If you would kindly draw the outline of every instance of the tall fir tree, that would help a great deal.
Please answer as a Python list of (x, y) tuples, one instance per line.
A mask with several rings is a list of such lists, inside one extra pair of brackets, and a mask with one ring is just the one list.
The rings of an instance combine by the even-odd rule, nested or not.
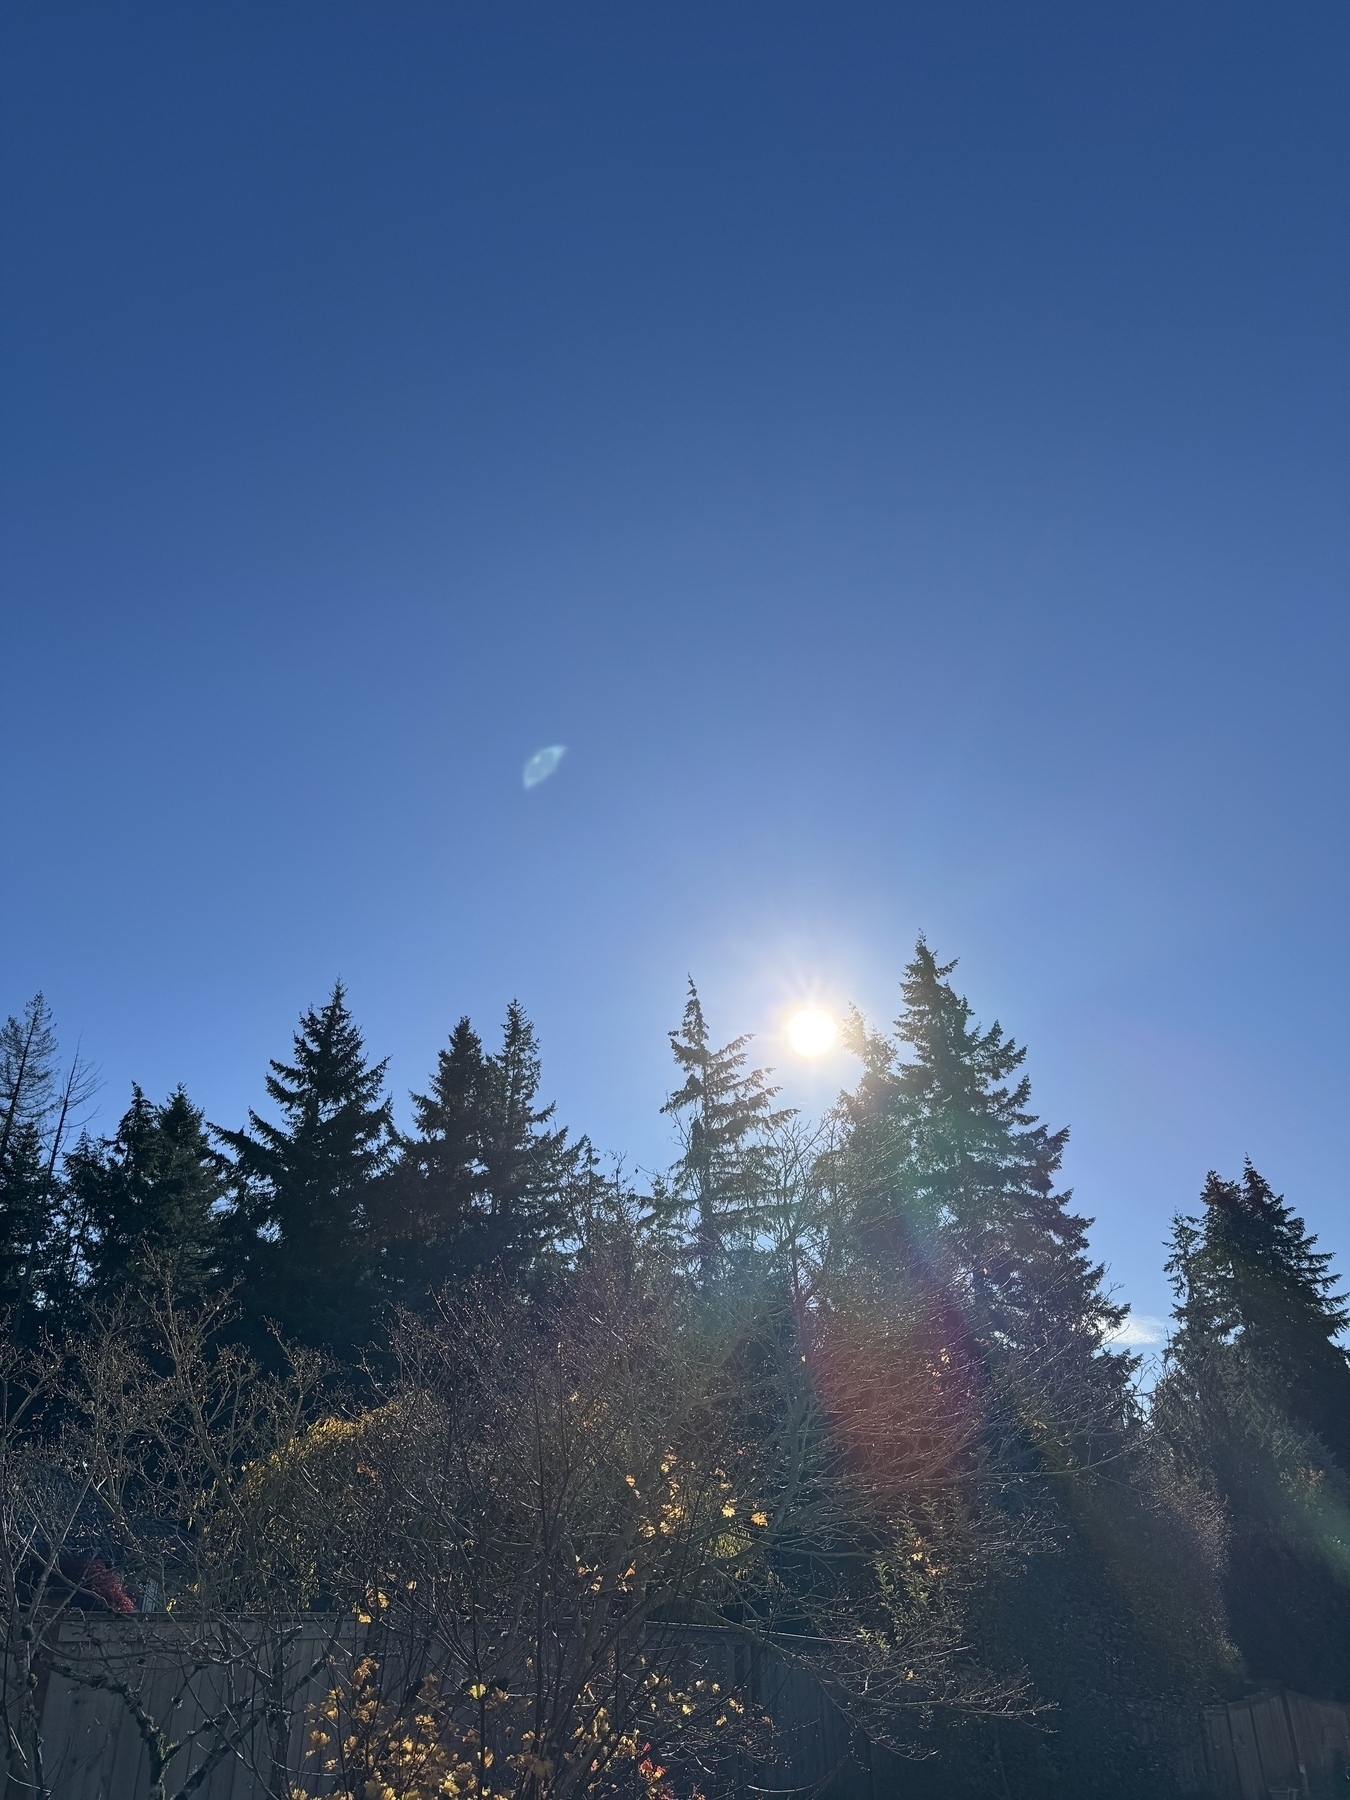
[(347, 1353), (364, 1341), (378, 1297), (376, 1247), (369, 1223), (374, 1187), (389, 1165), (393, 1139), (392, 1105), (384, 1093), (386, 1062), (370, 1065), (339, 981), (323, 1008), (306, 1010), (294, 1039), (294, 1062), (271, 1061), (265, 1088), (282, 1117), (277, 1124), (250, 1110), (248, 1130), (215, 1132), (233, 1158), (231, 1176), (236, 1200), (227, 1230), (234, 1272), (241, 1278), (244, 1303), (255, 1320), (274, 1320), (287, 1335)]
[(584, 1139), (570, 1144), (567, 1129), (553, 1124), (555, 1105), (536, 1106), (541, 1079), (541, 1064), (536, 1034), (521, 1005), (513, 1000), (508, 1008), (500, 1051), (489, 1060), (487, 1126), (481, 1142), (484, 1211), (494, 1260), (505, 1259), (523, 1270), (568, 1231), (570, 1186), (590, 1150)]
[(412, 1093), (415, 1132), (400, 1139), (397, 1162), (381, 1185), (377, 1201), (377, 1226), (384, 1253), (384, 1283), (390, 1300), (417, 1305), (475, 1264), (476, 1248), (469, 1250), (480, 1200), (483, 1136), (486, 1110), (487, 1060), (480, 1038), (466, 1015), (459, 1020), (437, 1058), (427, 1094)]
[(977, 1728), (968, 1749), (992, 1760), (1005, 1795), (1065, 1796), (1087, 1791), (1121, 1796), (1170, 1792), (1163, 1746), (1179, 1727), (1174, 1700), (1183, 1668), (1186, 1703), (1208, 1696), (1224, 1665), (1222, 1609), (1201, 1526), (1185, 1506), (1169, 1506), (1164, 1478), (1152, 1467), (1131, 1392), (1132, 1361), (1109, 1347), (1125, 1311), (1103, 1291), (1103, 1268), (1088, 1254), (1087, 1222), (1056, 1185), (1068, 1133), (1047, 1129), (1033, 1114), (1024, 1052), (997, 1024), (983, 1028), (922, 939), (902, 979), (904, 1007), (890, 1038), (853, 1021), (852, 1042), (864, 1065), (858, 1087), (840, 1101), (842, 1142), (831, 1173), (847, 1197), (842, 1260), (923, 1298), (937, 1327), (948, 1334), (949, 1356), (971, 1365), (991, 1467), (999, 1469), (998, 1504), (1032, 1544), (1023, 1566), (989, 1574), (972, 1605), (968, 1621), (975, 1650), (996, 1668), (1025, 1670), (1039, 1695), (1059, 1704), (1053, 1744), (1038, 1730), (1010, 1722), (994, 1735)]
[(553, 1123), (555, 1107), (537, 1105), (542, 1072), (536, 1035), (521, 1005), (510, 1003), (499, 1053), (488, 1055), (467, 1017), (460, 1019), (439, 1058), (427, 1093), (412, 1095), (416, 1131), (401, 1141), (399, 1163), (383, 1185), (381, 1222), (391, 1296), (418, 1303), (444, 1286), (490, 1270), (510, 1285), (526, 1288), (568, 1236), (571, 1193), (588, 1164), (589, 1146)]
[(1088, 1220), (1070, 1210), (1071, 1193), (1055, 1188), (1069, 1130), (1051, 1131), (1030, 1112), (1030, 1081), (1022, 1071), (1026, 1053), (996, 1023), (982, 1030), (949, 980), (956, 963), (940, 965), (922, 938), (902, 982), (904, 1007), (890, 1040), (854, 1019), (853, 1044), (864, 1064), (859, 1086), (842, 1100), (850, 1180), (856, 1195), (859, 1242), (875, 1253), (887, 1243), (919, 1265), (929, 1260), (957, 1290), (969, 1328), (985, 1352), (1093, 1369), (1093, 1379), (1121, 1391), (1128, 1368), (1127, 1359), (1099, 1354), (1126, 1314), (1102, 1289), (1104, 1270), (1088, 1253)]
[(1304, 1223), (1248, 1162), (1239, 1182), (1208, 1175), (1201, 1214), (1176, 1219), (1168, 1268), (1175, 1292), (1174, 1329), (1152, 1406), (1154, 1422), (1176, 1457), (1221, 1503), (1229, 1521), (1226, 1590), (1233, 1630), (1252, 1678), (1336, 1698), (1350, 1698), (1350, 1426), (1350, 1366), (1337, 1338), (1347, 1320), (1327, 1253), (1318, 1251)]
[(28, 1279), (31, 1263), (49, 1228), (50, 1196), (48, 1190), (45, 1132), (55, 1101), (57, 1043), (48, 1006), (39, 992), (18, 1017), (11, 1015), (0, 1029), (0, 1307), (17, 1306)]
[(1247, 1160), (1241, 1181), (1226, 1181), (1211, 1170), (1202, 1193), (1203, 1214), (1178, 1223), (1170, 1269), (1178, 1284), (1177, 1332), (1172, 1343), (1172, 1360), (1181, 1364), (1220, 1345), (1234, 1348), (1298, 1427), (1316, 1434), (1350, 1475), (1350, 1362), (1340, 1341), (1350, 1315), (1331, 1270), (1332, 1253), (1319, 1251), (1304, 1223)]
[(10, 1016), (0, 1030), (0, 1306), (19, 1314), (22, 1329), (31, 1330), (34, 1310), (58, 1315), (69, 1296), (74, 1263), (61, 1164), (67, 1139), (97, 1085), (77, 1053), (62, 1076), (58, 1067), (58, 1048), (49, 1009), (39, 992), (18, 1017)]
[(0, 1029), (0, 1160), (7, 1154), (14, 1133), (28, 1123), (43, 1128), (55, 1104), (57, 1044), (50, 1010), (40, 992), (29, 1001), (21, 1017), (10, 1015)]
[(53, 1235), (55, 1190), (47, 1147), (37, 1122), (25, 1120), (11, 1127), (0, 1164), (0, 1311), (18, 1308), (32, 1298), (35, 1271), (47, 1261)]
[(749, 1034), (713, 1049), (700, 997), (691, 977), (681, 1026), (669, 1034), (672, 1051), (685, 1080), (663, 1105), (662, 1112), (675, 1118), (684, 1144), (669, 1191), (675, 1204), (691, 1212), (692, 1250), (701, 1281), (708, 1281), (724, 1268), (730, 1249), (749, 1240), (774, 1183), (766, 1139), (792, 1117), (792, 1109), (774, 1109), (773, 1102), (779, 1092), (764, 1069), (746, 1069)]
[(66, 1174), (73, 1215), (78, 1222), (89, 1293), (97, 1300), (112, 1299), (127, 1285), (140, 1282), (151, 1268), (180, 1293), (201, 1292), (218, 1276), (222, 1210), (228, 1192), (224, 1160), (211, 1144), (203, 1116), (180, 1086), (163, 1104), (155, 1105), (135, 1086), (131, 1104), (111, 1138), (80, 1140), (67, 1160)]

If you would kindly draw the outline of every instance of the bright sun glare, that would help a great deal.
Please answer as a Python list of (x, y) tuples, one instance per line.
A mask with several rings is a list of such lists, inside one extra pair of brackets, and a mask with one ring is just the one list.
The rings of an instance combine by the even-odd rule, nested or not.
[(833, 1047), (837, 1034), (836, 1022), (830, 1014), (822, 1010), (811, 1008), (796, 1012), (788, 1021), (787, 1034), (793, 1050), (804, 1057), (818, 1057)]

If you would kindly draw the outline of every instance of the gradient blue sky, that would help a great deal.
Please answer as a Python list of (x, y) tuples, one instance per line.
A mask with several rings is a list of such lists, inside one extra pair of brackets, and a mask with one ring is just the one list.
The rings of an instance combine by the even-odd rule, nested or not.
[[(796, 1101), (821, 1106), (851, 1074), (846, 1058), (795, 1066), (779, 1037), (784, 1009), (807, 996), (887, 1018), (916, 933), (952, 957), (975, 1008), (1026, 1041), (1040, 1112), (1073, 1128), (1068, 1170), (1118, 1284), (1146, 1315), (1165, 1310), (1161, 1247), (1170, 1214), (1246, 1153), (1346, 1255), (1347, 386), (1350, 13), (1342, 2), (1111, 5), (609, 0), (104, 4), (11, 0), (0, 16), (3, 275), (2, 1009), (44, 987), (65, 1033), (102, 1067), (105, 1127), (137, 1078), (156, 1096), (181, 1079), (214, 1120), (238, 1123), (299, 1015), (337, 976), (402, 1095), (463, 1010), (492, 1030), (514, 994), (536, 1019), (561, 1118), (647, 1166), (666, 1159), (667, 1030), (692, 970), (720, 1035), (752, 1029)], [(549, 742), (570, 746), (559, 773), (527, 794), (521, 764)]]

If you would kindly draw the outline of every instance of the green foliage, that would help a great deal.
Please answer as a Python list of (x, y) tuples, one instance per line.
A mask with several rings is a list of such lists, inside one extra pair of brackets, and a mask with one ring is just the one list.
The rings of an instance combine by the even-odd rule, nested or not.
[(1177, 1461), (1222, 1504), (1229, 1528), (1226, 1588), (1233, 1632), (1252, 1677), (1330, 1696), (1350, 1697), (1350, 1482), (1343, 1458), (1350, 1425), (1350, 1368), (1336, 1338), (1346, 1320), (1326, 1253), (1316, 1251), (1303, 1223), (1248, 1162), (1241, 1182), (1225, 1181), (1211, 1171), (1203, 1192), (1204, 1214), (1176, 1219), (1169, 1268), (1176, 1296), (1174, 1332), (1154, 1401), (1154, 1419)]
[(681, 1026), (669, 1034), (673, 1055), (686, 1079), (661, 1110), (677, 1119), (684, 1144), (666, 1204), (692, 1211), (693, 1252), (701, 1279), (707, 1282), (724, 1266), (729, 1249), (753, 1236), (772, 1186), (771, 1155), (766, 1138), (791, 1118), (791, 1110), (772, 1108), (778, 1089), (770, 1085), (768, 1070), (745, 1070), (748, 1036), (741, 1036), (720, 1048), (712, 1048), (701, 1001), (691, 978)]
[(216, 1132), (233, 1157), (231, 1176), (236, 1198), (228, 1235), (233, 1273), (242, 1278), (247, 1305), (255, 1317), (276, 1320), (284, 1332), (305, 1342), (351, 1351), (369, 1330), (377, 1293), (374, 1243), (368, 1207), (375, 1180), (389, 1167), (393, 1143), (392, 1107), (383, 1094), (386, 1063), (370, 1065), (339, 981), (322, 1009), (306, 1011), (294, 1039), (294, 1062), (271, 1061), (265, 1088), (282, 1117), (278, 1124), (250, 1112), (248, 1130)]
[(95, 1085), (77, 1055), (62, 1076), (57, 1066), (58, 1048), (49, 1009), (40, 993), (29, 1002), (20, 1018), (11, 1015), (0, 1029), (0, 1307), (14, 1308), (16, 1325), (31, 1330), (31, 1309), (59, 1307), (69, 1296), (76, 1269), (76, 1251), (62, 1177), (62, 1156), (70, 1132)]
[(32, 1293), (34, 1271), (40, 1270), (52, 1241), (54, 1188), (48, 1150), (36, 1120), (23, 1120), (11, 1128), (0, 1167), (0, 1305), (15, 1306)]
[(1169, 1268), (1178, 1294), (1177, 1331), (1171, 1346), (1171, 1359), (1179, 1368), (1214, 1349), (1240, 1352), (1241, 1363), (1272, 1390), (1290, 1420), (1321, 1438), (1343, 1468), (1350, 1472), (1350, 1363), (1338, 1339), (1350, 1319), (1350, 1312), (1336, 1292), (1337, 1278), (1329, 1273), (1330, 1253), (1318, 1251), (1304, 1224), (1248, 1161), (1240, 1182), (1225, 1181), (1211, 1170), (1202, 1194), (1204, 1211), (1199, 1219), (1177, 1220)]
[(1157, 1475), (1130, 1385), (1132, 1360), (1110, 1349), (1110, 1335), (1126, 1314), (1102, 1289), (1103, 1270), (1087, 1253), (1088, 1224), (1056, 1185), (1068, 1131), (1050, 1131), (1032, 1113), (1023, 1052), (996, 1024), (983, 1030), (922, 940), (903, 981), (904, 1008), (890, 1040), (854, 1020), (852, 1042), (864, 1065), (858, 1088), (841, 1100), (843, 1138), (832, 1158), (832, 1176), (849, 1200), (843, 1261), (892, 1268), (931, 1294), (949, 1355), (979, 1370), (980, 1430), (1002, 1478), (1000, 1505), (1026, 1554), (1016, 1568), (990, 1569), (967, 1619), (974, 1648), (996, 1669), (1026, 1671), (1038, 1700), (1057, 1709), (1053, 1724), (1004, 1722), (993, 1739), (981, 1725), (959, 1749), (973, 1784), (996, 1779), (1015, 1794), (1148, 1793), (1167, 1792), (1164, 1745), (1180, 1714), (1222, 1681), (1228, 1661), (1211, 1521)]
[(125, 1285), (143, 1279), (152, 1263), (159, 1279), (170, 1278), (179, 1294), (203, 1290), (218, 1274), (222, 1210), (228, 1192), (224, 1161), (211, 1145), (203, 1116), (180, 1087), (161, 1106), (151, 1103), (138, 1086), (113, 1138), (81, 1139), (66, 1162), (72, 1214), (78, 1220), (90, 1294), (96, 1302), (114, 1301)]
[[(931, 1259), (959, 1291), (969, 1326), (990, 1352), (1016, 1351), (1086, 1366), (1126, 1314), (1101, 1289), (1103, 1270), (1087, 1253), (1088, 1220), (1069, 1210), (1070, 1195), (1054, 1188), (1069, 1131), (1052, 1132), (1029, 1111), (1030, 1082), (1020, 1071), (1026, 1055), (996, 1024), (982, 1031), (947, 979), (956, 964), (940, 965), (921, 939), (902, 983), (904, 1009), (889, 1041), (854, 1019), (853, 1043), (864, 1065), (861, 1083), (841, 1103), (847, 1127), (847, 1179), (855, 1195), (858, 1251)], [(1093, 1360), (1094, 1376), (1120, 1392), (1129, 1363), (1121, 1358)]]
[(449, 1284), (491, 1269), (513, 1289), (529, 1285), (569, 1235), (574, 1194), (590, 1164), (586, 1141), (570, 1142), (566, 1129), (552, 1125), (554, 1107), (536, 1105), (542, 1071), (535, 1032), (519, 1003), (508, 1008), (500, 1051), (489, 1056), (467, 1018), (461, 1018), (439, 1056), (428, 1093), (412, 1095), (416, 1131), (399, 1141), (400, 1157), (377, 1197), (378, 1228), (385, 1246), (385, 1286), (389, 1297), (420, 1304)]

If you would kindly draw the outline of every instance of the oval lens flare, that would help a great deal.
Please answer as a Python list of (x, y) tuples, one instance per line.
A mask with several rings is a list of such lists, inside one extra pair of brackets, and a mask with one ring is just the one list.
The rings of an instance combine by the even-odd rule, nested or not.
[(557, 769), (566, 751), (566, 745), (552, 745), (539, 750), (532, 755), (524, 766), (522, 773), (522, 785), (528, 790), (550, 777)]
[(818, 1057), (832, 1048), (837, 1038), (837, 1024), (828, 1012), (812, 1008), (797, 1012), (788, 1020), (787, 1033), (792, 1049), (804, 1057)]

